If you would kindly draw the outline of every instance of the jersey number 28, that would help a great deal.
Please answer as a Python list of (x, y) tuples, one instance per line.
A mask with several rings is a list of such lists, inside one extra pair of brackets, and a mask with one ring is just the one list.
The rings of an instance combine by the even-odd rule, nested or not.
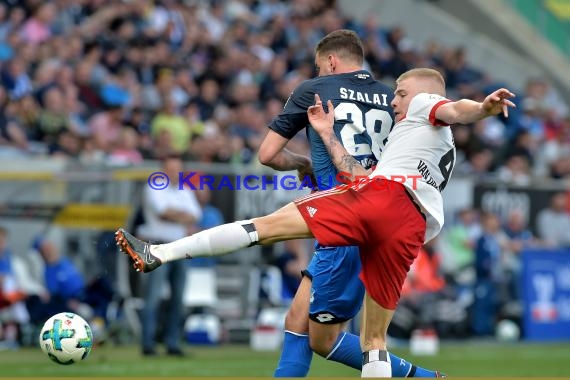
[[(360, 156), (372, 153), (378, 160), (386, 142), (392, 126), (392, 117), (387, 111), (372, 108), (364, 113), (356, 104), (347, 102), (341, 102), (335, 108), (335, 119), (340, 120), (351, 120), (351, 122), (345, 124), (341, 130), (340, 135), (343, 145), (349, 154), (353, 156)], [(355, 136), (363, 133), (365, 132), (371, 137), (371, 145), (364, 143), (356, 143)]]

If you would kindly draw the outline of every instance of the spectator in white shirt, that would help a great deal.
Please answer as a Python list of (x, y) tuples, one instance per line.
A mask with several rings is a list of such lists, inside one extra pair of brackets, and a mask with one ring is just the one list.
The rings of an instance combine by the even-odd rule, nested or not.
[[(154, 189), (149, 185), (145, 186), (143, 205), (144, 224), (139, 226), (137, 233), (140, 237), (159, 243), (167, 243), (181, 238), (197, 231), (197, 222), (201, 219), (202, 211), (194, 193), (186, 188), (179, 189), (179, 173), (183, 173), (183, 162), (178, 156), (168, 156), (162, 160), (161, 172), (168, 176), (169, 183), (167, 187), (161, 190)], [(183, 294), (186, 276), (186, 264), (183, 260), (169, 264), (148, 275), (145, 296), (145, 304), (142, 315), (143, 324), (142, 351), (145, 356), (156, 355), (155, 342), (163, 286), (168, 278), (170, 288), (165, 325), (164, 340), (168, 355), (183, 356), (184, 354), (180, 347), (180, 340), (183, 321)]]
[(549, 207), (540, 211), (537, 217), (537, 228), (539, 237), (544, 240), (547, 244), (557, 247), (570, 247), (570, 215), (567, 210), (566, 200), (566, 194), (562, 193), (558, 193), (552, 196)]

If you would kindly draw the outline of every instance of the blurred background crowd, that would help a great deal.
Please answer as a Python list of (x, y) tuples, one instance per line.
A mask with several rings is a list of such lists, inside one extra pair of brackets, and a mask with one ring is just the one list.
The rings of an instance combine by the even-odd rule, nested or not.
[[(280, 110), (293, 88), (301, 82), (314, 76), (313, 50), (317, 41), (330, 31), (341, 28), (355, 29), (365, 42), (367, 67), (377, 78), (389, 82), (411, 67), (426, 66), (438, 68), (445, 74), (451, 98), (464, 97), (480, 99), (491, 89), (505, 84), (489, 72), (470, 66), (466, 46), (442, 46), (437, 40), (420, 47), (407, 37), (403, 26), (384, 27), (375, 16), (358, 23), (344, 16), (331, 0), (304, 1), (174, 1), (52, 0), (3, 1), (0, 7), (0, 152), (3, 157), (43, 155), (97, 164), (135, 164), (175, 151), (192, 161), (250, 163), (268, 123)], [(456, 172), (477, 175), (492, 173), (505, 180), (525, 184), (534, 176), (545, 178), (566, 178), (570, 173), (570, 123), (568, 106), (546, 80), (536, 77), (523, 88), (515, 88), (518, 107), (508, 119), (490, 118), (471, 126), (462, 126), (454, 129), (459, 156)], [(301, 137), (293, 149), (306, 150), (307, 146)]]
[[(134, 166), (176, 153), (189, 162), (257, 164), (256, 152), (271, 119), (280, 112), (292, 90), (304, 80), (314, 77), (314, 45), (326, 34), (341, 27), (356, 30), (366, 46), (366, 66), (377, 78), (390, 84), (403, 72), (418, 65), (438, 68), (446, 77), (449, 98), (466, 97), (480, 101), (490, 90), (507, 85), (517, 94), (517, 106), (507, 119), (500, 116), (453, 128), (458, 155), (454, 173), (483, 178), (494, 177), (507, 183), (525, 185), (546, 179), (570, 179), (570, 115), (568, 105), (549, 82), (542, 78), (531, 79), (521, 88), (513, 88), (483, 69), (470, 66), (467, 46), (444, 46), (436, 40), (420, 46), (407, 36), (405, 26), (384, 27), (383, 21), (371, 16), (359, 22), (342, 14), (334, 0), (227, 0), (191, 1), (157, 0), (118, 1), (112, 0), (6, 0), (0, 3), (0, 160), (42, 157), (96, 166)], [(550, 207), (540, 213), (535, 234), (531, 231), (528, 220), (514, 212), (502, 221), (499, 216), (470, 209), (462, 210), (438, 241), (426, 248), (410, 276), (402, 307), (413, 311), (427, 302), (417, 294), (433, 294), (459, 313), (448, 335), (490, 335), (499, 313), (514, 319), (520, 317), (519, 252), (528, 246), (570, 247), (570, 202), (564, 192), (553, 196)], [(102, 283), (83, 284), (78, 273), (73, 285), (76, 293), (61, 296), (87, 303), (103, 320), (107, 314), (98, 310), (112, 299), (112, 292)], [(293, 293), (300, 268), (306, 263), (308, 253), (294, 245), (278, 261)], [(38, 275), (46, 284), (26, 306), (36, 323), (46, 317), (41, 311), (50, 291), (58, 292), (54, 275)], [(58, 250), (39, 240), (31, 243), (48, 264), (59, 256)], [(409, 320), (401, 313), (395, 320), (394, 335), (410, 336)], [(8, 246), (0, 244), (0, 278), (10, 273)], [(308, 153), (308, 146), (302, 133), (288, 145), (294, 152)], [(25, 294), (11, 292), (4, 280), (5, 306), (24, 300)], [(450, 309), (441, 303), (434, 313), (451, 317)], [(12, 335), (10, 327), (4, 331), (4, 339)], [(8, 236), (0, 229), (0, 243)], [(76, 271), (60, 269), (69, 274)]]

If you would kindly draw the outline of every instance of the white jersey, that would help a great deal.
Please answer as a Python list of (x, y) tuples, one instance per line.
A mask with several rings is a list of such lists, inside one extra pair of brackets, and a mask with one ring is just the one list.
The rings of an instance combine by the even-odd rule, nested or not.
[(432, 240), (440, 231), (444, 223), (443, 202), (441, 193), (451, 175), (455, 160), (455, 149), (451, 129), (442, 122), (435, 118), (435, 113), (438, 107), (451, 101), (438, 95), (424, 93), (420, 93), (411, 100), (407, 113), (403, 119), (397, 123), (389, 134), (388, 141), (375, 170), (371, 173), (370, 177), (380, 176), (400, 182), (403, 182), (426, 216), (427, 225), (426, 230), (425, 242)]

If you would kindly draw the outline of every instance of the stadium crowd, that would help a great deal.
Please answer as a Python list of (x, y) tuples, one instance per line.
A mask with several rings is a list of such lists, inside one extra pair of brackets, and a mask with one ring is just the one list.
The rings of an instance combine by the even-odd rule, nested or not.
[[(451, 97), (481, 98), (491, 88), (502, 84), (485, 72), (469, 65), (466, 47), (443, 47), (436, 41), (420, 47), (413, 43), (402, 26), (385, 27), (373, 15), (362, 22), (346, 18), (331, 0), (309, 1), (174, 1), (52, 0), (4, 1), (0, 6), (0, 152), (4, 156), (31, 156), (46, 155), (96, 164), (138, 164), (144, 159), (156, 158), (172, 150), (184, 155), (189, 161), (250, 163), (270, 118), (279, 112), (291, 91), (299, 82), (314, 76), (313, 46), (325, 33), (344, 27), (356, 30), (363, 39), (367, 50), (367, 65), (377, 78), (392, 83), (393, 79), (409, 68), (423, 66), (439, 68), (445, 75)], [(570, 120), (567, 106), (547, 82), (537, 77), (517, 91), (519, 107), (508, 119), (492, 118), (470, 126), (461, 126), (454, 129), (460, 158), (456, 172), (477, 175), (494, 174), (506, 181), (525, 184), (534, 176), (545, 178), (564, 178), (570, 176)], [(307, 150), (307, 145), (299, 138), (296, 149)]]
[[(7, 0), (0, 3), (0, 158), (50, 157), (59, 160), (77, 161), (86, 165), (117, 166), (141, 164), (145, 159), (159, 159), (174, 152), (191, 161), (247, 164), (256, 162), (255, 154), (270, 120), (280, 112), (293, 88), (315, 75), (313, 47), (326, 33), (343, 27), (356, 30), (366, 44), (366, 67), (379, 79), (390, 83), (403, 72), (418, 65), (438, 68), (446, 77), (450, 98), (466, 97), (479, 100), (492, 89), (506, 84), (470, 64), (465, 46), (442, 46), (437, 40), (420, 47), (409, 38), (401, 25), (387, 27), (373, 15), (361, 22), (346, 18), (333, 0), (256, 1), (252, 0), (207, 1), (145, 0), (130, 1), (102, 0)], [(484, 177), (493, 176), (510, 183), (525, 185), (536, 179), (570, 179), (570, 115), (568, 107), (548, 81), (536, 77), (517, 90), (517, 107), (507, 119), (496, 117), (453, 129), (458, 155), (455, 173)], [(500, 287), (508, 299), (516, 298), (517, 253), (525, 244), (570, 245), (563, 232), (558, 236), (546, 236), (553, 231), (545, 228), (542, 236), (534, 237), (517, 214), (502, 222), (492, 215), (479, 215), (473, 210), (464, 210), (433, 249), (455, 259), (445, 269), (448, 280), (471, 289), (475, 284)], [(570, 225), (565, 197), (559, 197), (542, 219), (563, 221), (558, 226)], [(290, 143), (291, 150), (307, 153), (308, 145), (301, 136)], [(471, 326), (476, 333), (490, 334), (489, 325)], [(501, 271), (491, 270), (492, 260), (502, 260)], [(489, 252), (489, 247), (499, 248), (504, 253)], [(464, 274), (465, 267), (476, 273)]]

